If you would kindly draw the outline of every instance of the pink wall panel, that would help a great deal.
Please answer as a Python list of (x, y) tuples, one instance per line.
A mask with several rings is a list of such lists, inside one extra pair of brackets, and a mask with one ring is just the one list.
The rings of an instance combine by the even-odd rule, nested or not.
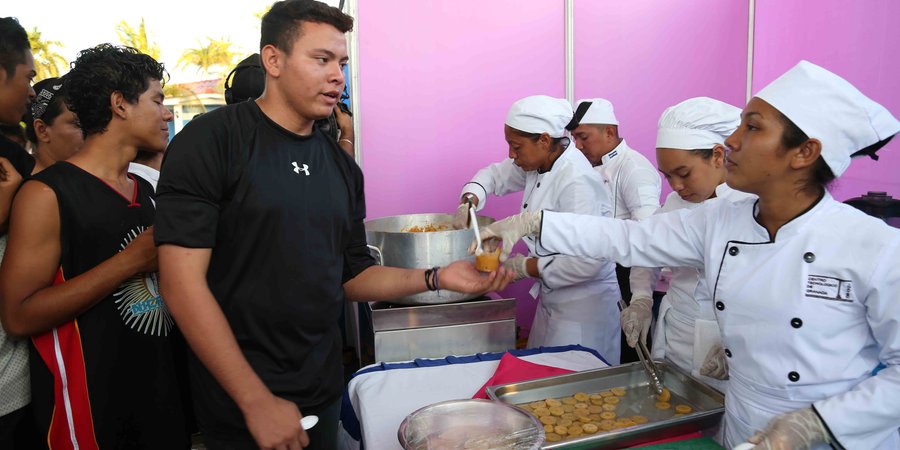
[[(850, 2), (834, 0), (798, 0), (794, 1), (756, 0), (753, 78), (753, 93), (759, 90), (802, 59), (821, 65), (847, 79), (864, 93), (883, 105), (896, 116), (900, 116), (900, 60), (897, 49), (900, 38), (900, 28), (896, 24), (900, 11), (900, 3), (895, 0), (868, 0), (861, 2)], [(837, 199), (843, 200), (860, 195), (870, 190), (887, 191), (895, 197), (900, 197), (900, 142), (894, 141), (879, 152), (880, 160), (876, 162), (866, 158), (856, 159), (832, 190)]]
[[(390, 0), (374, 2), (360, 2), (359, 29), (362, 162), (366, 177), (369, 217), (411, 213), (453, 211), (458, 201), (459, 188), (481, 167), (507, 157), (507, 150), (502, 129), (507, 109), (516, 99), (533, 94), (564, 96), (564, 14), (562, 2), (522, 2), (511, 0), (485, 2), (474, 0), (448, 2)], [(516, 201), (490, 201), (488, 211), (498, 215), (516, 212)]]
[[(481, 168), (508, 156), (503, 134), (503, 124), (508, 107), (519, 98), (536, 94), (564, 97), (564, 3), (560, 1), (522, 2), (515, 0), (480, 0), (432, 1), (381, 0), (359, 2), (357, 29), (359, 33), (361, 148), (369, 218), (401, 214), (455, 211), (461, 186)], [(527, 329), (532, 321), (535, 303), (526, 292), (532, 282), (521, 282), (502, 294), (519, 298), (518, 322)], [(502, 199), (490, 198), (484, 213), (499, 219), (517, 212), (522, 195), (511, 195)]]
[[(575, 99), (601, 97), (612, 101), (620, 126), (620, 133), (632, 147), (644, 154), (655, 164), (655, 143), (658, 118), (665, 108), (693, 96), (710, 96), (742, 108), (745, 100), (748, 9), (747, 1), (696, 0), (689, 2), (647, 0), (580, 0), (575, 3)], [(672, 189), (663, 181), (663, 198)]]

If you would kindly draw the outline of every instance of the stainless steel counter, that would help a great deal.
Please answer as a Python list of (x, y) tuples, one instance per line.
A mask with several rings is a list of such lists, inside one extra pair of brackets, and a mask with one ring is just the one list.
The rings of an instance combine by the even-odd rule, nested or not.
[(483, 297), (466, 302), (434, 305), (410, 306), (399, 305), (383, 302), (360, 303), (360, 337), (361, 361), (363, 366), (375, 362), (389, 362), (404, 361), (419, 358), (439, 358), (451, 355), (467, 355), (476, 353), (504, 351), (515, 347), (515, 299), (492, 299)]

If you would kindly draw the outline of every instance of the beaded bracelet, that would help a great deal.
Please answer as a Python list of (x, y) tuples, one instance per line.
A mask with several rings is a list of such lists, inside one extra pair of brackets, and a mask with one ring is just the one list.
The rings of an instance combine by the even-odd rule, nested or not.
[(434, 270), (433, 268), (425, 270), (424, 275), (425, 282), (426, 288), (430, 291), (434, 291), (436, 290), (431, 281), (431, 275)]

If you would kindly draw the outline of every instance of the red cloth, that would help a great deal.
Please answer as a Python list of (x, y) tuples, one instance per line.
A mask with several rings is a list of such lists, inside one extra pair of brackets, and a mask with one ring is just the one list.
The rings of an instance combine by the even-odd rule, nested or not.
[(632, 447), (630, 448), (634, 448), (650, 446), (675, 442), (693, 439), (698, 439), (703, 437), (700, 431), (690, 433), (660, 440), (649, 442)]
[(507, 352), (503, 355), (495, 372), (479, 390), (475, 394), (472, 398), (479, 399), (488, 399), (485, 389), (488, 386), (506, 384), (572, 373), (573, 371), (550, 366), (542, 365), (529, 362), (516, 357)]

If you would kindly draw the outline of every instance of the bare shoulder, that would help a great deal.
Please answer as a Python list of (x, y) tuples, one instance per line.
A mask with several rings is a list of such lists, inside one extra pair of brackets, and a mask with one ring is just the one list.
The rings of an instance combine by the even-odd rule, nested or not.
[(19, 240), (19, 236), (32, 236), (36, 234), (42, 235), (49, 232), (58, 234), (59, 224), (59, 213), (57, 196), (53, 189), (39, 180), (31, 179), (24, 183), (14, 199), (9, 229), (10, 241)]

